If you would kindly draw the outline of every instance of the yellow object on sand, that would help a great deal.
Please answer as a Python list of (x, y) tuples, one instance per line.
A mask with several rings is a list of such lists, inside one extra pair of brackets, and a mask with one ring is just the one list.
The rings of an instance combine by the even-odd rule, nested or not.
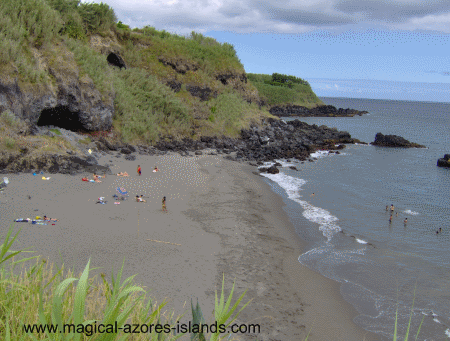
[(39, 220), (42, 218), (40, 216), (35, 216), (37, 217), (34, 219)]
[(49, 180), (50, 178), (51, 177), (47, 177), (47, 178), (43, 176), (42, 179), (43, 180)]
[(90, 155), (92, 152), (92, 150), (90, 149), (88, 151)]

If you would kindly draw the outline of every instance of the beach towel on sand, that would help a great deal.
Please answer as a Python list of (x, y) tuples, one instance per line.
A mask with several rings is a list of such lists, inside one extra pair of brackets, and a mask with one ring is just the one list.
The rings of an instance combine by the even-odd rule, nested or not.
[(118, 187), (116, 190), (122, 195), (128, 195), (128, 192), (123, 188)]

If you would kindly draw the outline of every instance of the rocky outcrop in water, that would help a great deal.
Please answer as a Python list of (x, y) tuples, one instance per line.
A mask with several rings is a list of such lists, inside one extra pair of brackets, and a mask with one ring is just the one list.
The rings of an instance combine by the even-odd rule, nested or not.
[[(216, 154), (224, 154), (227, 159), (238, 161), (271, 161), (282, 158), (313, 161), (310, 157), (311, 153), (317, 150), (332, 150), (339, 154), (338, 150), (344, 148), (344, 143), (350, 143), (361, 142), (352, 138), (348, 132), (342, 131), (324, 126), (311, 125), (297, 120), (286, 122), (275, 119), (268, 119), (263, 126), (252, 126), (248, 129), (242, 130), (240, 138), (214, 137), (203, 136), (198, 141), (186, 138), (182, 140), (162, 140), (154, 146), (134, 146), (119, 141), (113, 137), (89, 137), (93, 142), (84, 142), (81, 151), (73, 152), (68, 149), (62, 149), (57, 153), (36, 153), (31, 150), (21, 149), (15, 152), (1, 151), (0, 156), (0, 172), (15, 172), (44, 171), (52, 173), (75, 174), (83, 171), (110, 172), (108, 167), (98, 165), (96, 157), (107, 154), (133, 161), (137, 155), (162, 155), (171, 151), (187, 156), (190, 151), (198, 155), (205, 149), (214, 149)], [(55, 140), (65, 138), (80, 146), (83, 136), (62, 129), (58, 136), (47, 128), (42, 127), (34, 130), (35, 134), (46, 135)], [(273, 174), (277, 174), (277, 169), (269, 167), (266, 171)], [(86, 157), (88, 149), (92, 149), (92, 155)], [(52, 144), (58, 147), (57, 143)]]
[(438, 167), (445, 167), (450, 168), (450, 154), (445, 154), (443, 158), (438, 159), (437, 164)]
[(427, 148), (423, 145), (421, 145), (416, 143), (410, 142), (402, 137), (395, 135), (384, 135), (381, 133), (377, 133), (375, 137), (375, 141), (371, 143), (371, 144), (375, 146), (386, 147), (390, 147), (413, 148)]
[(269, 112), (273, 115), (279, 117), (352, 117), (356, 115), (361, 116), (368, 113), (367, 111), (360, 111), (353, 109), (349, 109), (337, 108), (331, 105), (326, 105), (320, 106), (310, 109), (302, 106), (294, 105), (287, 105), (285, 106), (274, 106), (270, 108)]
[(324, 126), (311, 125), (297, 120), (286, 122), (274, 119), (269, 119), (263, 127), (254, 126), (249, 129), (241, 131), (241, 137), (238, 139), (210, 137), (202, 137), (198, 140), (185, 139), (180, 141), (161, 141), (155, 146), (158, 150), (179, 152), (183, 154), (192, 151), (208, 148), (214, 148), (221, 154), (234, 154), (227, 157), (234, 160), (251, 161), (270, 161), (280, 158), (295, 158), (299, 160), (304, 160), (308, 159), (310, 154), (318, 149), (327, 150), (333, 150), (342, 149), (342, 146), (336, 146), (336, 144), (350, 143), (360, 142), (356, 139), (353, 139), (348, 132), (338, 131), (337, 129)]

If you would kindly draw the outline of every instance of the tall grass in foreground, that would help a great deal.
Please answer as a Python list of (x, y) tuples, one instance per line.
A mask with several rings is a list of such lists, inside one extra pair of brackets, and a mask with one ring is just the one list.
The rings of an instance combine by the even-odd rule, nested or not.
[[(406, 332), (404, 339), (404, 341), (408, 341), (409, 339), (409, 335), (411, 324), (415, 299), (415, 295), (416, 287), (414, 290), (414, 295), (412, 305), (410, 311), (409, 320)], [(397, 303), (397, 308), (395, 318), (394, 332), (393, 341), (397, 341), (397, 337), (398, 319), (398, 305)], [(417, 341), (425, 316), (425, 314), (422, 319), (418, 329), (414, 340)]]
[[(96, 322), (107, 325), (117, 322), (118, 328), (131, 324), (167, 324), (173, 327), (181, 317), (162, 311), (167, 302), (159, 304), (147, 296), (143, 288), (133, 284), (134, 275), (122, 281), (123, 265), (117, 275), (111, 274), (111, 284), (105, 279), (106, 275), (101, 274), (101, 282), (95, 277), (90, 277), (90, 260), (79, 277), (74, 277), (73, 272), (62, 267), (58, 269), (36, 256), (15, 260), (20, 253), (29, 251), (12, 251), (11, 247), (20, 231), (11, 238), (13, 227), (10, 227), (4, 241), (0, 246), (0, 338), (7, 341), (38, 340), (72, 340), (76, 341), (83, 340), (101, 341), (114, 340), (175, 340), (188, 335), (184, 334), (150, 332), (137, 334), (126, 333), (122, 330), (118, 333), (92, 333), (93, 329), (88, 327)], [(215, 317), (218, 323), (229, 325), (235, 320), (248, 303), (236, 311), (246, 292), (240, 296), (234, 305), (230, 307), (234, 290), (234, 284), (226, 303), (224, 299), (224, 287), (222, 282), (222, 291), (220, 299), (216, 299)], [(63, 332), (26, 333), (22, 327), (24, 324), (57, 325), (61, 326), (65, 323), (77, 325), (76, 330), (83, 327), (85, 333), (75, 333), (74, 330)], [(204, 323), (198, 302), (196, 308), (192, 307), (193, 323)], [(199, 333), (190, 335), (191, 340), (206, 340), (204, 334)], [(211, 341), (221, 339), (219, 333), (208, 334)], [(23, 263), (35, 259), (36, 263), (30, 267), (25, 267)], [(20, 273), (16, 267), (22, 262)]]

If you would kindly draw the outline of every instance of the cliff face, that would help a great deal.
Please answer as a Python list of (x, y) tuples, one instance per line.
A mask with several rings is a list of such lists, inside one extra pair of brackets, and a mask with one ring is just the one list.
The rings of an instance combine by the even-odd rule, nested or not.
[(80, 77), (80, 72), (71, 52), (60, 46), (59, 51), (59, 56), (53, 60), (43, 54), (38, 55), (40, 69), (48, 75), (47, 81), (33, 84), (22, 82), (14, 71), (10, 73), (0, 75), (0, 112), (8, 110), (27, 122), (33, 124), (37, 124), (51, 120), (52, 116), (60, 115), (67, 117), (67, 121), (59, 117), (61, 126), (89, 131), (96, 130), (106, 130), (111, 127), (114, 110), (113, 100), (115, 94), (103, 95), (95, 88), (92, 80), (86, 75)]

